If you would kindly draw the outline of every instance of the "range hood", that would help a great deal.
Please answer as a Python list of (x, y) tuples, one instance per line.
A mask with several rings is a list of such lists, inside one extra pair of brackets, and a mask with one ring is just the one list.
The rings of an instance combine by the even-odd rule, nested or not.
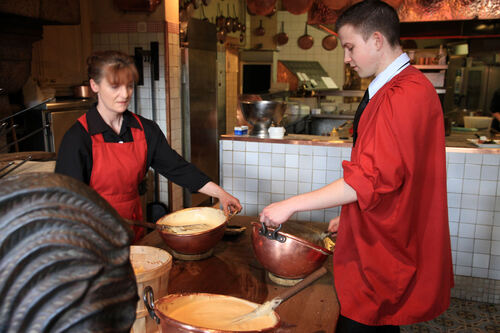
[(493, 20), (472, 20), (450, 21), (411, 22), (402, 22), (400, 34), (402, 39), (422, 39), (424, 38), (447, 39), (460, 38), (458, 39), (471, 38), (496, 38), (500, 37), (500, 19)]

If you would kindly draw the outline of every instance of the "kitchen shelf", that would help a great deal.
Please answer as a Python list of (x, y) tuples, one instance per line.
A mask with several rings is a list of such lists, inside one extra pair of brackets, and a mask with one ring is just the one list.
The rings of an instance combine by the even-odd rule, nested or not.
[(334, 96), (353, 97), (363, 97), (363, 96), (365, 92), (364, 90), (335, 90), (331, 89), (333, 90), (324, 90), (318, 91), (316, 92), (316, 96)]
[(448, 67), (448, 65), (413, 65), (415, 68), (423, 70), (446, 70)]

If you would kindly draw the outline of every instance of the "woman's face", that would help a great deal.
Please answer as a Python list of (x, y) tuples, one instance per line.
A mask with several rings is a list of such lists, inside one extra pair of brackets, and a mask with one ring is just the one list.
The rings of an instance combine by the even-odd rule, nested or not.
[(133, 81), (112, 83), (108, 79), (108, 75), (103, 75), (99, 83), (98, 83), (91, 78), (90, 83), (92, 89), (98, 96), (98, 106), (112, 113), (122, 113), (126, 111), (133, 93), (134, 86)]

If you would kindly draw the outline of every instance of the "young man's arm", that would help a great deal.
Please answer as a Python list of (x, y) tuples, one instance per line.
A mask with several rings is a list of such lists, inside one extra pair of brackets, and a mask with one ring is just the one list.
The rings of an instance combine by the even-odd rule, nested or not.
[(260, 221), (272, 225), (278, 225), (287, 221), (294, 213), (302, 211), (321, 209), (339, 206), (357, 201), (357, 195), (354, 189), (345, 182), (343, 178), (341, 178), (317, 190), (292, 197), (282, 201), (274, 203), (264, 208), (260, 215)]

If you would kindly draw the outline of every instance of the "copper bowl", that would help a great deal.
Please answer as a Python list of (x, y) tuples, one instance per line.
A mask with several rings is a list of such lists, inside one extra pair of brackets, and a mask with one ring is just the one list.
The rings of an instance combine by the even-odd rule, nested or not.
[(256, 308), (259, 304), (235, 297), (231, 296), (203, 293), (193, 293), (171, 294), (158, 299), (153, 304), (154, 295), (151, 287), (146, 287), (144, 290), (144, 302), (151, 318), (153, 318), (160, 327), (162, 332), (177, 333), (195, 332), (198, 333), (219, 333), (240, 332), (249, 333), (270, 332), (274, 332), (280, 327), (280, 317), (274, 310), (273, 313), (276, 319), (276, 323), (274, 326), (263, 329), (240, 331), (231, 331), (205, 328), (182, 322), (172, 318), (168, 314), (165, 310), (170, 306), (174, 306), (175, 302), (188, 297), (214, 297), (221, 300), (244, 302)]
[(264, 226), (266, 225), (252, 221), (252, 241), (253, 249), (257, 259), (267, 271), (279, 277), (287, 279), (300, 279), (310, 274), (321, 266), (332, 252), (325, 248), (303, 239), (284, 232), (279, 231), (281, 226), (277, 229)]
[[(224, 214), (223, 210), (209, 207), (197, 207), (180, 210), (167, 215), (158, 220), (157, 224), (176, 225), (171, 222), (180, 217), (186, 219), (184, 224), (192, 224), (209, 222), (215, 226), (207, 230), (195, 231), (188, 233), (177, 233), (158, 229), (159, 234), (170, 249), (182, 254), (193, 255), (205, 253), (212, 249), (222, 238), (226, 227), (228, 218)], [(214, 222), (210, 219), (218, 219)]]

